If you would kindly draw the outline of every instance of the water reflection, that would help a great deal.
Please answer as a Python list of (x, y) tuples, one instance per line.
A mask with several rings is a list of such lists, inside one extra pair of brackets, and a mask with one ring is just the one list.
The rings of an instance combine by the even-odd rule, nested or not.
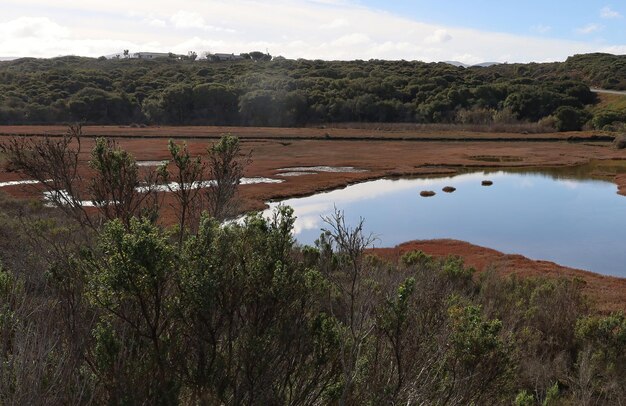
[[(414, 239), (455, 238), (509, 253), (518, 253), (534, 259), (550, 260), (564, 265), (606, 274), (626, 277), (626, 198), (616, 194), (617, 188), (613, 183), (598, 180), (580, 179), (562, 174), (515, 173), (486, 171), (441, 178), (378, 180), (304, 198), (286, 200), (282, 202), (293, 207), (298, 218), (295, 227), (296, 237), (300, 242), (310, 244), (318, 237), (323, 223), (321, 217), (331, 214), (335, 206), (345, 212), (348, 221), (355, 225), (361, 216), (365, 219), (366, 231), (375, 233), (379, 239), (378, 246), (391, 246)], [(435, 197), (425, 198), (418, 196), (421, 190), (432, 190), (438, 192)], [(439, 193), (444, 186), (451, 186), (457, 189), (453, 194)], [(481, 180), (490, 179), (495, 183), (490, 187), (481, 186)]]

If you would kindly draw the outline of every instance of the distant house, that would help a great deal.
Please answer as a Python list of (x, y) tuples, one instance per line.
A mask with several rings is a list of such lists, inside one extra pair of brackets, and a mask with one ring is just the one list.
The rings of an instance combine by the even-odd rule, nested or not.
[(221, 53), (217, 53), (212, 55), (214, 60), (221, 61), (235, 61), (244, 60), (244, 57), (240, 56), (240, 55)]
[(150, 59), (163, 58), (168, 58), (172, 54), (168, 53), (146, 52), (139, 52), (131, 54), (131, 58), (138, 59)]
[(168, 58), (172, 56), (177, 57), (180, 56), (170, 53), (148, 52), (143, 52), (129, 53), (118, 53), (104, 56), (108, 59), (149, 59), (164, 58)]

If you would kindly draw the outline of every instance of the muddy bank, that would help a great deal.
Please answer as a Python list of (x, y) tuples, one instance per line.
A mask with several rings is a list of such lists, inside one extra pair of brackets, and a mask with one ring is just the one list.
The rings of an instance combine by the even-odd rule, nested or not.
[(620, 174), (622, 175), (617, 175), (615, 178), (615, 182), (618, 186), (618, 193), (622, 195), (626, 196), (626, 174)]
[(626, 279), (606, 276), (562, 266), (552, 262), (546, 261), (533, 260), (520, 255), (507, 254), (491, 249), (456, 240), (443, 239), (441, 240), (428, 240), (408, 242), (392, 248), (375, 249), (371, 252), (389, 259), (397, 259), (407, 252), (415, 250), (420, 250), (432, 256), (441, 257), (453, 255), (462, 257), (467, 265), (475, 268), (478, 272), (482, 272), (492, 267), (504, 276), (515, 275), (521, 277), (539, 277), (556, 278), (560, 277), (579, 278), (586, 282), (584, 290), (598, 311), (605, 313), (618, 310), (626, 311)]

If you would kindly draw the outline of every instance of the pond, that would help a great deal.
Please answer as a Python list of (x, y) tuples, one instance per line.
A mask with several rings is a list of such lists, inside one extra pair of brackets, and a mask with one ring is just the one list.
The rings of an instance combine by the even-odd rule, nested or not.
[[(551, 261), (567, 266), (613, 276), (626, 277), (626, 197), (618, 195), (616, 185), (607, 181), (583, 179), (577, 174), (569, 178), (561, 174), (497, 172), (473, 172), (445, 178), (402, 179), (396, 180), (384, 179), (353, 185), (342, 189), (281, 202), (294, 208), (296, 217), (295, 236), (302, 244), (313, 244), (325, 225), (321, 217), (333, 214), (334, 207), (345, 212), (347, 222), (355, 226), (361, 217), (365, 220), (365, 230), (377, 237), (376, 247), (388, 247), (412, 240), (447, 238), (462, 240), (508, 253), (520, 254), (533, 259)], [(420, 197), (421, 191), (434, 191), (437, 195), (430, 197)], [(446, 185), (457, 189), (452, 193), (441, 192)], [(492, 186), (482, 186), (482, 180), (494, 181)], [(270, 210), (279, 204), (270, 202)]]

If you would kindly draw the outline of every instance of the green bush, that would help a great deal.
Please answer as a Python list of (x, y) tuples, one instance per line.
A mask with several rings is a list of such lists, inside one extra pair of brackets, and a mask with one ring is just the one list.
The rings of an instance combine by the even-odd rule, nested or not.
[(594, 115), (592, 120), (592, 124), (595, 129), (603, 129), (607, 126), (617, 122), (622, 122), (626, 121), (626, 114), (614, 111), (600, 111)]
[(556, 129), (559, 131), (577, 131), (581, 130), (583, 125), (588, 121), (589, 117), (588, 113), (581, 109), (576, 108), (568, 106), (561, 106), (555, 111), (554, 116), (556, 120)]

